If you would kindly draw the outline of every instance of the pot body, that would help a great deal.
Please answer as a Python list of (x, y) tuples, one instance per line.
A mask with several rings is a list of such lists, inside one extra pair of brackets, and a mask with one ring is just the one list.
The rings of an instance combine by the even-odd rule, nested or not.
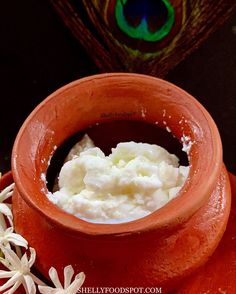
[(76, 272), (84, 271), (86, 275), (85, 286), (142, 287), (161, 286), (165, 289), (173, 289), (181, 280), (207, 261), (217, 246), (226, 228), (230, 207), (230, 189), (226, 170), (222, 167), (222, 172), (210, 197), (205, 205), (185, 223), (172, 230), (160, 233), (159, 231), (142, 232), (138, 234), (132, 234), (113, 236), (94, 237), (69, 234), (66, 228), (59, 227), (45, 218), (29, 206), (15, 190), (13, 201), (14, 220), (16, 231), (27, 238), (31, 247), (35, 247), (37, 254), (37, 261), (36, 265), (40, 272), (47, 276), (49, 268), (53, 266), (58, 269), (62, 278), (62, 268), (69, 264), (73, 265)]
[[(16, 231), (24, 236), (37, 251), (37, 267), (46, 276), (50, 267), (54, 265), (62, 276), (62, 267), (71, 264), (78, 271), (84, 271), (87, 276), (85, 286), (161, 286), (171, 289), (183, 278), (205, 262), (216, 248), (225, 230), (230, 209), (230, 189), (228, 177), (222, 162), (222, 154), (220, 138), (216, 126), (207, 112), (197, 101), (184, 91), (167, 82), (150, 77), (132, 74), (109, 74), (95, 76), (77, 81), (55, 92), (36, 108), (21, 128), (14, 145), (12, 161), (13, 175), (16, 185), (13, 197), (13, 211)], [(171, 130), (174, 136), (189, 146), (190, 173), (187, 181), (177, 197), (164, 207), (144, 218), (127, 223), (110, 225), (88, 223), (64, 212), (51, 203), (46, 197), (47, 187), (41, 176), (47, 172), (48, 162), (56, 148), (77, 132), (94, 125), (124, 119), (128, 121), (142, 121)]]

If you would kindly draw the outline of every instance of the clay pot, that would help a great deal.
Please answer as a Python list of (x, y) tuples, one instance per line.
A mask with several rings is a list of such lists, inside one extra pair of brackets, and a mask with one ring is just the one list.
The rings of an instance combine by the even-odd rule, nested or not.
[[(227, 173), (222, 162), (222, 149), (220, 137), (214, 121), (203, 107), (191, 96), (179, 88), (165, 81), (148, 76), (132, 74), (102, 74), (78, 80), (56, 91), (40, 104), (27, 119), (20, 130), (14, 145), (12, 157), (12, 171), (16, 186), (13, 197), (13, 211), (16, 231), (24, 236), (37, 251), (37, 267), (46, 277), (50, 266), (56, 267), (61, 275), (63, 266), (72, 264), (76, 271), (84, 271), (86, 275), (85, 286), (161, 286), (171, 289), (184, 277), (206, 262), (217, 246), (225, 230), (230, 210), (230, 187)], [(143, 218), (131, 222), (119, 224), (101, 224), (89, 223), (63, 211), (49, 201), (46, 196), (47, 188), (42, 176), (47, 173), (48, 163), (56, 148), (74, 134), (89, 127), (98, 124), (124, 120), (144, 122), (171, 130), (172, 134), (180, 141), (183, 136), (189, 136), (193, 144), (189, 153), (190, 169), (189, 178), (177, 197), (162, 208)], [(103, 139), (108, 140), (105, 133)]]

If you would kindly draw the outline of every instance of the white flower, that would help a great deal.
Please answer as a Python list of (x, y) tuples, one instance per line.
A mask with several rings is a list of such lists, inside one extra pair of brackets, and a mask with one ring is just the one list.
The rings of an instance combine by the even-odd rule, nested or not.
[[(35, 283), (45, 285), (45, 284), (30, 272), (30, 270), (35, 261), (36, 255), (34, 248), (30, 248), (30, 256), (29, 261), (26, 252), (21, 258), (21, 259), (17, 256), (15, 252), (9, 248), (1, 246), (0, 247), (4, 255), (4, 258), (0, 258), (0, 262), (10, 271), (0, 270), (0, 278), (9, 278), (7, 282), (4, 285), (0, 286), (0, 293), (7, 294), (13, 294), (22, 284), (26, 294), (36, 294), (36, 288)], [(8, 290), (4, 292), (4, 290)]]
[[(76, 294), (82, 285), (85, 279), (85, 276), (83, 272), (76, 275), (73, 282), (71, 282), (74, 274), (74, 271), (71, 265), (64, 268), (64, 287), (62, 286), (55, 268), (51, 267), (49, 271), (49, 275), (55, 287), (55, 288), (46, 286), (41, 280), (31, 273), (31, 268), (35, 262), (36, 256), (35, 249), (29, 247), (30, 255), (29, 259), (26, 252), (22, 257), (20, 247), (28, 248), (28, 243), (21, 235), (14, 233), (13, 222), (13, 217), (11, 209), (11, 205), (3, 202), (7, 199), (12, 196), (14, 185), (14, 183), (4, 189), (0, 194), (0, 252), (2, 251), (4, 258), (0, 256), (0, 262), (9, 270), (0, 270), (0, 279), (8, 279), (0, 288), (0, 293), (5, 294), (13, 294), (22, 284), (26, 294), (36, 294), (36, 284), (38, 284), (39, 292), (43, 294)], [(7, 218), (10, 225), (8, 229), (5, 217)], [(11, 245), (15, 245), (15, 251), (11, 250)]]
[(3, 214), (4, 215), (6, 216), (11, 226), (13, 226), (13, 222), (12, 220), (13, 218), (11, 210), (11, 205), (9, 204), (3, 203), (5, 200), (12, 196), (13, 190), (15, 184), (13, 183), (0, 192), (0, 223), (5, 230), (6, 226), (6, 225)]
[(55, 268), (51, 267), (49, 271), (49, 275), (53, 283), (56, 288), (54, 288), (46, 286), (38, 286), (39, 292), (42, 294), (76, 294), (82, 285), (85, 279), (85, 274), (82, 272), (76, 275), (74, 281), (71, 283), (72, 278), (74, 274), (73, 266), (69, 265), (64, 268), (64, 288), (62, 285), (59, 279), (58, 274)]
[(7, 199), (12, 196), (14, 187), (16, 185), (13, 183), (11, 184), (5, 188), (0, 193), (0, 202), (2, 202), (6, 200)]
[(13, 234), (13, 229), (14, 228), (10, 227), (5, 230), (0, 226), (0, 244), (6, 247), (10, 248), (10, 244), (17, 246), (19, 246), (23, 247), (27, 249), (28, 247), (28, 243), (21, 235), (14, 233)]

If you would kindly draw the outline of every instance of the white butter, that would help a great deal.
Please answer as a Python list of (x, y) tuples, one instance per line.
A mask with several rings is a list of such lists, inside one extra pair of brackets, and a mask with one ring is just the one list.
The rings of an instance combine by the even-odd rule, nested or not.
[(178, 158), (174, 155), (170, 154), (160, 146), (143, 143), (128, 142), (118, 144), (117, 147), (112, 149), (112, 153), (107, 157), (99, 148), (95, 147), (89, 136), (85, 136), (81, 142), (71, 152), (67, 162), (63, 166), (60, 172), (59, 179), (59, 191), (53, 193), (48, 195), (49, 199), (67, 212), (75, 215), (90, 222), (107, 223), (126, 222), (143, 217), (160, 208), (174, 198), (183, 185), (188, 175), (189, 167), (178, 166)]

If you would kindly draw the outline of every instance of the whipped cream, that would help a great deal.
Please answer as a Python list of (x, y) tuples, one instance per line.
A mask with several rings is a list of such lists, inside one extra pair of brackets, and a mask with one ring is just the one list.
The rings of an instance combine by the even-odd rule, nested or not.
[(59, 174), (58, 191), (48, 194), (49, 199), (55, 204), (67, 212), (85, 220), (90, 222), (103, 223), (118, 223), (130, 221), (143, 217), (164, 206), (171, 200), (176, 197), (185, 182), (189, 172), (189, 167), (183, 166), (179, 166), (178, 158), (160, 146), (143, 143), (127, 142), (118, 144), (116, 148), (113, 148), (109, 156), (105, 156), (101, 149), (95, 146), (91, 139), (86, 134), (83, 139), (72, 148)]

